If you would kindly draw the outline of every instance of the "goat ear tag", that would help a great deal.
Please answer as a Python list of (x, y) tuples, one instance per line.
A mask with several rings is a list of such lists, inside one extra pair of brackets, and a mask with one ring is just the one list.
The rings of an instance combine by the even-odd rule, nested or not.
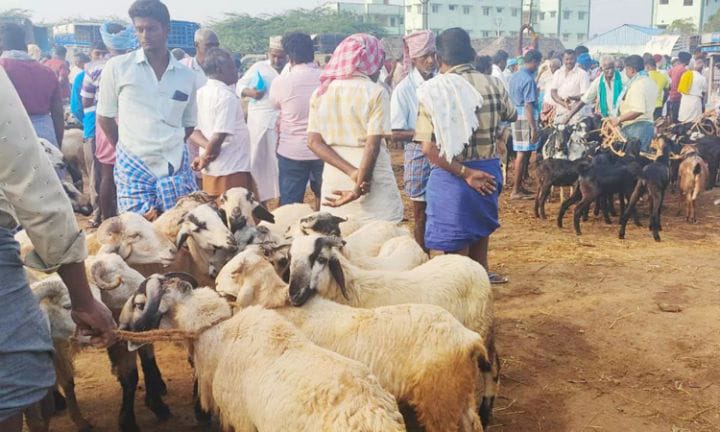
[(128, 351), (132, 352), (136, 351), (147, 344), (148, 343), (141, 343), (127, 342), (127, 345)]

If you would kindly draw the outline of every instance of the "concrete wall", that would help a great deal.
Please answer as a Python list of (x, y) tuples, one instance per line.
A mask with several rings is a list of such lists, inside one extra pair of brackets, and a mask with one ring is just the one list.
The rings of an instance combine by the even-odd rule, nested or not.
[(573, 47), (583, 42), (588, 39), (588, 31), (590, 15), (589, 4), (589, 0), (540, 0), (535, 2), (534, 19), (533, 26), (536, 32), (540, 33), (548, 37), (556, 37), (560, 39), (565, 46)]
[[(471, 37), (475, 38), (516, 35), (520, 30), (522, 14), (522, 0), (485, 0), (481, 2), (477, 0), (430, 0), (428, 7), (428, 27), (433, 30), (438, 31), (453, 27), (461, 27), (468, 31)], [(409, 33), (422, 29), (422, 6), (420, 0), (405, 0), (405, 32)]]
[(652, 25), (655, 27), (664, 28), (668, 26), (675, 20), (690, 18), (697, 28), (701, 28), (701, 22), (706, 23), (708, 19), (720, 9), (720, 0), (692, 0), (690, 4), (686, 4), (686, 0), (666, 0), (665, 4), (659, 0), (653, 0), (653, 10)]

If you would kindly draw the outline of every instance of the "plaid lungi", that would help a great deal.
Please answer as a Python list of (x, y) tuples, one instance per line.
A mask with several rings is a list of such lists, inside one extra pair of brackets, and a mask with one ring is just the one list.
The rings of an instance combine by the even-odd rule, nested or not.
[(162, 212), (166, 211), (173, 207), (178, 199), (189, 194), (197, 189), (197, 184), (189, 163), (187, 148), (185, 148), (180, 168), (175, 172), (171, 166), (170, 176), (157, 178), (138, 157), (130, 153), (119, 144), (116, 149), (116, 155), (117, 159), (114, 168), (114, 173), (117, 190), (117, 197), (118, 211), (122, 213), (128, 211), (143, 214), (154, 208)]
[[(517, 106), (518, 117), (517, 121), (512, 124), (513, 148), (516, 151), (536, 151), (538, 147), (538, 142), (530, 143), (530, 126), (528, 121), (525, 117), (524, 106)], [(536, 125), (539, 126), (539, 116), (536, 110), (534, 114)]]
[(428, 160), (422, 152), (422, 145), (417, 143), (410, 142), (405, 144), (404, 155), (404, 188), (406, 193), (412, 200), (419, 201), (424, 201), (424, 197), (428, 179), (431, 171), (431, 166)]

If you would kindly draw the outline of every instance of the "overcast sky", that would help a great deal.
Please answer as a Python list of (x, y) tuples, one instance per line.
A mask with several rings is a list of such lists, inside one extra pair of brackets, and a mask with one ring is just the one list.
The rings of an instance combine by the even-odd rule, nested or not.
[[(327, 0), (204, 0), (200, 1), (182, 0), (165, 0), (174, 19), (191, 20), (205, 22), (213, 18), (219, 18), (226, 12), (247, 13), (254, 15), (265, 13), (276, 13), (288, 9), (300, 7), (311, 8), (321, 5)], [(128, 8), (133, 0), (117, 0), (113, 1), (101, 0), (0, 0), (0, 9), (21, 8), (32, 10), (35, 21), (55, 21), (68, 17), (99, 17), (112, 15), (126, 17)], [(649, 25), (651, 0), (591, 0), (591, 35), (604, 32), (625, 23)], [(401, 0), (392, 0), (393, 3), (402, 3)]]

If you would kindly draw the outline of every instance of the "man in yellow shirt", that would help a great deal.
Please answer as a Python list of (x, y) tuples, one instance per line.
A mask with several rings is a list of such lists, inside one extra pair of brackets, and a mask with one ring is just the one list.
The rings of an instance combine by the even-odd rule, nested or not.
[(670, 87), (670, 82), (669, 78), (665, 73), (658, 71), (656, 61), (652, 58), (647, 58), (645, 61), (645, 68), (650, 78), (655, 84), (657, 87), (658, 92), (656, 102), (653, 118), (656, 119), (662, 116), (662, 110), (668, 95)]

